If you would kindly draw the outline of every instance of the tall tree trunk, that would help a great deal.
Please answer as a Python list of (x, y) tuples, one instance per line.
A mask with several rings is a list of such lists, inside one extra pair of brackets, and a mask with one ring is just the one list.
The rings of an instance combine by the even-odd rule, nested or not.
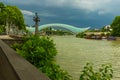
[(7, 20), (6, 22), (6, 34), (8, 35), (9, 34), (8, 29), (9, 31), (9, 24)]

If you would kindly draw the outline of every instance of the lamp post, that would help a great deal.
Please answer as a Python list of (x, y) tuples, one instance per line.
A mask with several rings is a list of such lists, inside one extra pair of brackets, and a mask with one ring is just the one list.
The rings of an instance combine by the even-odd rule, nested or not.
[(35, 22), (35, 35), (39, 34), (38, 27), (38, 23), (40, 22), (40, 18), (39, 18), (37, 13), (35, 13), (35, 17), (33, 17), (33, 21)]

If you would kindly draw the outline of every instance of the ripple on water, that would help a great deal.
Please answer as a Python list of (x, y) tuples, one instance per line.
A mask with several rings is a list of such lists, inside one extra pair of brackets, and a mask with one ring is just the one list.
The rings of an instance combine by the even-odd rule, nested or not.
[(120, 41), (114, 41), (98, 40), (90, 40), (78, 38), (76, 38), (73, 36), (55, 36), (53, 37), (52, 37), (56, 45), (56, 47), (58, 51), (58, 53), (56, 57), (57, 63), (60, 64), (61, 67), (66, 70), (73, 76), (74, 80), (78, 80), (80, 73), (80, 72), (83, 68), (84, 65), (88, 62), (92, 62), (96, 68), (102, 64), (107, 63), (111, 63), (113, 67), (114, 73), (114, 79), (112, 80), (120, 80)]

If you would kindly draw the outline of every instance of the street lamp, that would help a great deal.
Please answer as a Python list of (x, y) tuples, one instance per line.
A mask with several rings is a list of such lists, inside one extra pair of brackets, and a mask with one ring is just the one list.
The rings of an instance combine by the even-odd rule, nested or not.
[(33, 17), (33, 21), (35, 22), (35, 35), (39, 34), (38, 29), (38, 23), (40, 22), (40, 18), (39, 18), (37, 13), (35, 13), (35, 17)]

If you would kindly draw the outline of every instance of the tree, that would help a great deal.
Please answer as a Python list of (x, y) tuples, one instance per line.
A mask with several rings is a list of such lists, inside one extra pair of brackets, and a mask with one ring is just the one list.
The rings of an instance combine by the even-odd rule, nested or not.
[(4, 7), (4, 5), (1, 1), (0, 4), (0, 9), (1, 13)]
[(4, 6), (4, 8), (1, 13), (0, 15), (1, 17), (0, 16), (1, 20), (0, 18), (1, 23), (0, 24), (5, 25), (6, 29), (6, 33), (8, 34), (10, 30), (10, 28), (14, 26), (16, 29), (17, 31), (17, 29), (22, 30), (20, 29), (25, 29), (25, 25), (23, 16), (21, 12), (16, 6), (14, 6), (6, 5), (5, 7), (3, 3), (0, 3), (0, 6)]
[(2, 20), (3, 16), (3, 11), (5, 7), (5, 6), (1, 1), (0, 4), (0, 25), (4, 24), (3, 23), (3, 18)]
[(111, 25), (112, 30), (111, 35), (116, 36), (120, 36), (120, 16), (116, 16)]

